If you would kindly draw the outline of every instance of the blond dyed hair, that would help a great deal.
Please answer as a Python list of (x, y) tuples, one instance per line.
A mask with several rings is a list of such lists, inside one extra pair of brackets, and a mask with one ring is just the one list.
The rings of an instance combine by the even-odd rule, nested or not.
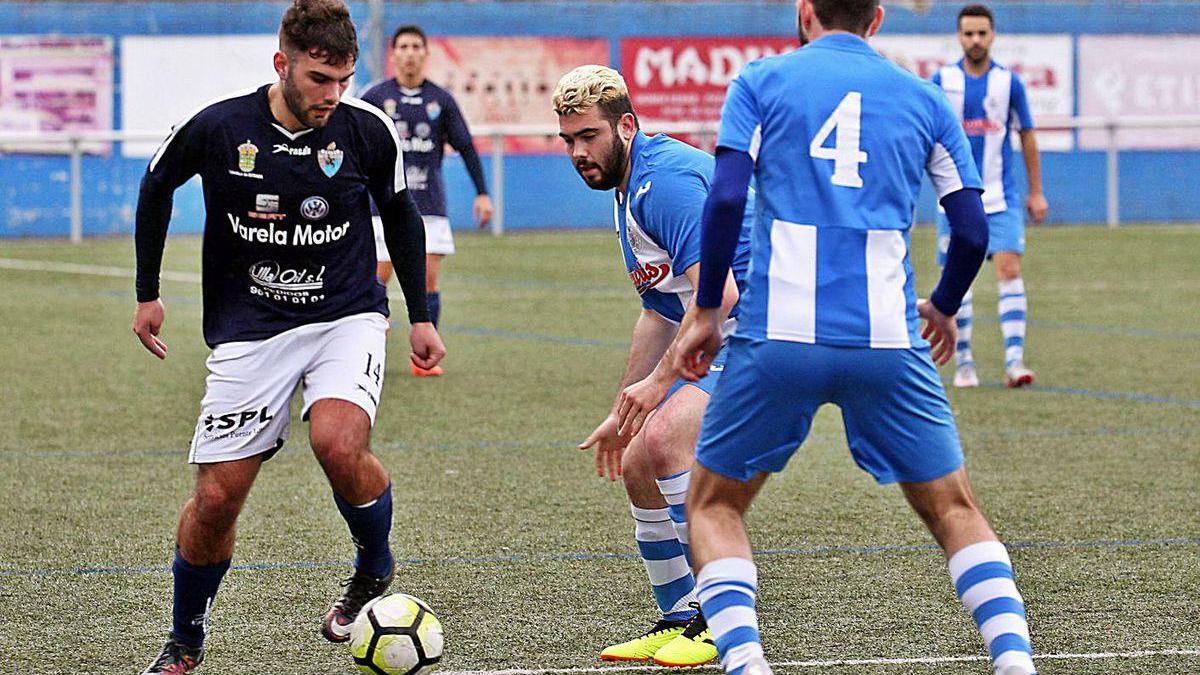
[(571, 70), (560, 79), (552, 95), (552, 104), (556, 113), (560, 115), (580, 114), (589, 108), (598, 107), (605, 119), (614, 122), (625, 113), (633, 114), (628, 88), (623, 77), (614, 69), (599, 65), (584, 65)]

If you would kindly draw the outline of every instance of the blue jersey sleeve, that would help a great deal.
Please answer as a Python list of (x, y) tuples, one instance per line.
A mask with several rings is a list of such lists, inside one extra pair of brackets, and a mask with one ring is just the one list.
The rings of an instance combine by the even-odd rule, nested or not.
[(744, 72), (731, 82), (722, 110), (717, 142), (717, 146), (747, 153), (756, 158), (760, 140), (760, 128), (761, 120), (756, 100), (748, 77), (750, 72)]
[(975, 165), (968, 139), (957, 116), (951, 108), (948, 99), (936, 90), (932, 96), (932, 137), (933, 141), (927, 161), (927, 170), (939, 200), (949, 194), (965, 188), (983, 190), (982, 181)]
[(1019, 76), (1013, 72), (1011, 85), (1010, 104), (1013, 112), (1016, 116), (1019, 130), (1029, 130), (1034, 128), (1034, 124), (1028, 102), (1025, 85)]
[(930, 80), (934, 84), (941, 88), (942, 82), (941, 71), (940, 69), (935, 71)]
[(652, 174), (649, 181), (635, 187), (633, 210), (641, 227), (670, 255), (673, 273), (678, 276), (700, 260), (700, 228), (705, 200), (708, 194), (708, 185), (704, 178), (693, 172), (671, 173), (665, 171)]

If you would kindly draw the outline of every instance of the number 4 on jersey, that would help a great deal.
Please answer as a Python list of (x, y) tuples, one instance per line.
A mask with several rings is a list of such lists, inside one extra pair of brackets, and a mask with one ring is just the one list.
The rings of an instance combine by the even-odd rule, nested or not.
[[(810, 156), (814, 158), (834, 161), (834, 172), (830, 181), (835, 185), (856, 188), (863, 188), (863, 181), (859, 171), (859, 165), (868, 161), (867, 153), (860, 149), (861, 129), (861, 106), (862, 96), (860, 92), (852, 91), (847, 94), (827, 119), (810, 144)], [(833, 148), (825, 147), (826, 141), (836, 129), (836, 140)]]

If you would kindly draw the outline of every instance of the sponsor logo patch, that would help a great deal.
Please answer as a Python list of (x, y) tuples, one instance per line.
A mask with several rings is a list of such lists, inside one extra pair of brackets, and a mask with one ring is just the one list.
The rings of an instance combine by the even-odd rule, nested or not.
[(312, 154), (311, 148), (307, 146), (296, 148), (283, 143), (274, 144), (272, 154), (276, 154), (285, 153), (292, 156), (308, 156)]
[(213, 440), (225, 438), (247, 438), (260, 433), (264, 425), (274, 419), (274, 415), (267, 414), (269, 409), (265, 406), (258, 409), (245, 410), (218, 414), (207, 414), (201, 421), (204, 427), (201, 438), (205, 440)]
[(328, 202), (324, 198), (317, 196), (311, 196), (303, 201), (301, 205), (300, 212), (302, 217), (308, 220), (321, 220), (328, 214), (329, 210)]

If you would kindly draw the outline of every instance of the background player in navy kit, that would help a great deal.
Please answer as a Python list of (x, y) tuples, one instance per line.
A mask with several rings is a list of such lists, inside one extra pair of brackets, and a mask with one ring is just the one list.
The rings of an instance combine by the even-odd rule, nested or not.
[[(393, 34), (391, 58), (396, 77), (374, 85), (363, 94), (362, 98), (383, 110), (395, 123), (406, 158), (408, 185), (423, 216), (426, 229), (427, 273), (427, 297), (433, 323), (438, 325), (441, 307), (439, 282), (442, 259), (456, 251), (447, 213), (446, 197), (442, 171), (444, 147), (447, 143), (461, 154), (477, 192), (472, 211), (480, 227), (490, 222), (493, 212), (481, 163), (466, 122), (456, 102), (449, 92), (426, 79), (425, 70), (428, 48), (426, 34), (416, 25), (402, 25)], [(392, 274), (392, 265), (378, 228), (376, 234), (379, 278), (386, 284)], [(441, 367), (424, 371), (413, 365), (413, 375), (441, 375)]]
[(283, 17), (274, 65), (280, 81), (209, 104), (176, 126), (155, 155), (142, 182), (136, 218), (137, 306), (132, 328), (149, 351), (164, 359), (168, 348), (158, 336), (165, 316), (159, 296), (159, 272), (174, 190), (194, 174), (202, 177), (206, 212), (203, 256), (204, 337), (212, 348), (206, 390), (189, 457), (198, 467), (195, 489), (180, 515), (175, 556), (173, 623), (169, 638), (147, 673), (187, 673), (201, 662), (209, 612), (233, 551), (237, 517), (262, 463), (282, 447), (290, 429), (289, 403), (298, 385), (304, 393), (303, 417), (310, 422), (310, 443), (333, 489), (335, 501), (359, 550), (353, 575), (327, 615), (321, 631), (329, 641), (347, 641), (350, 623), (366, 601), (384, 592), (391, 581), (395, 566), (388, 542), (392, 516), (390, 477), (368, 446), (384, 373), (387, 298), (373, 272), (370, 199), (379, 205), (387, 245), (395, 257), (411, 323), (412, 363), (430, 369), (445, 353), (429, 317), (424, 296), (424, 231), (418, 210), (405, 184), (400, 144), (390, 120), (369, 104), (342, 95), (355, 71), (357, 34), (342, 0), (295, 0)]

